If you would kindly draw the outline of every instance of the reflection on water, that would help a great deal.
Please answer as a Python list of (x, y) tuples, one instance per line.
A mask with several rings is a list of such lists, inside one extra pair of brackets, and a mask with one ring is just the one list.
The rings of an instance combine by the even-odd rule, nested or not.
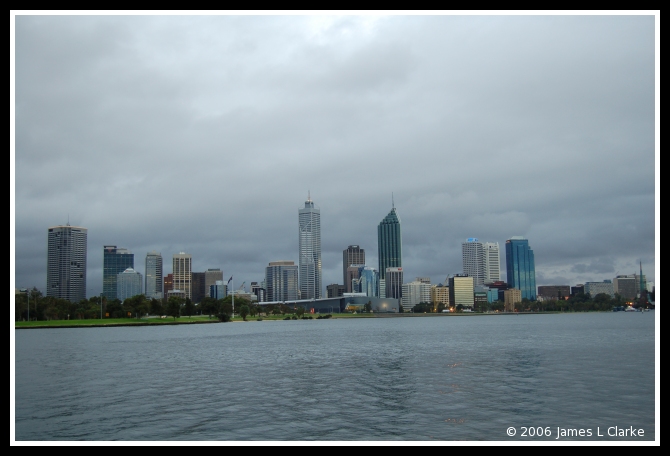
[(509, 426), (575, 427), (632, 426), (645, 429), (645, 440), (654, 440), (654, 316), (604, 314), (493, 316), (258, 322), (166, 327), (17, 330), (16, 335), (15, 422), (16, 440), (489, 440), (496, 441), (523, 440), (505, 434)]

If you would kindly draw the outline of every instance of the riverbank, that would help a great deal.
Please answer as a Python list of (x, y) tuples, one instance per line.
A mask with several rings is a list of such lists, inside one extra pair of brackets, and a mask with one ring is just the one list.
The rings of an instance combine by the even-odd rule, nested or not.
[[(15, 329), (27, 329), (97, 327), (142, 326), (157, 326), (220, 323), (217, 318), (204, 316), (194, 316), (192, 317), (181, 317), (176, 319), (155, 317), (150, 317), (139, 319), (112, 319), (72, 320), (26, 321), (15, 321)], [(330, 318), (335, 319), (380, 318), (409, 318), (432, 317), (463, 317), (501, 315), (511, 316), (516, 315), (536, 315), (562, 312), (547, 312), (481, 313), (457, 312), (455, 313), (359, 313), (355, 314), (347, 313), (339, 313), (330, 314)], [(267, 321), (287, 321), (286, 315), (272, 315), (260, 317), (247, 317), (246, 322)], [(230, 322), (245, 322), (241, 317), (237, 316)], [(318, 319), (312, 315), (313, 319)]]

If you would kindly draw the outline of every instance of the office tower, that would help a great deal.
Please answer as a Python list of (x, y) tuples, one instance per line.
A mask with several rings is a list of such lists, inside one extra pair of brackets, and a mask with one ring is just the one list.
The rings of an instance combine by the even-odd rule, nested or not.
[(614, 284), (609, 280), (605, 280), (602, 282), (585, 282), (584, 287), (584, 292), (589, 294), (592, 298), (599, 294), (605, 294), (610, 297), (614, 297)]
[(308, 192), (308, 198), (303, 209), (299, 209), (299, 279), (300, 299), (316, 299), (321, 298), (322, 276), (320, 210), (314, 207), (314, 203), (311, 199)]
[(387, 267), (386, 270), (386, 282), (385, 286), (386, 294), (386, 298), (394, 298), (400, 301), (402, 298), (403, 272), (402, 267)]
[(221, 269), (217, 268), (210, 268), (205, 271), (205, 296), (210, 297), (210, 286), (215, 284), (216, 281), (223, 280), (223, 273)]
[(456, 307), (460, 305), (464, 308), (468, 308), (472, 309), (474, 306), (474, 280), (471, 276), (455, 274), (457, 275), (449, 277), (449, 302), (451, 307)]
[(349, 293), (353, 291), (351, 287), (351, 280), (355, 277), (350, 277), (347, 270), (353, 265), (365, 265), (365, 251), (357, 245), (349, 245), (343, 252), (343, 279), (345, 286), (345, 292)]
[(353, 292), (357, 292), (357, 288), (352, 285), (354, 282), (358, 284), (359, 283), (360, 273), (361, 268), (365, 266), (364, 264), (351, 264), (346, 270), (346, 281), (344, 286), (347, 293)]
[(359, 269), (359, 287), (358, 292), (365, 293), (369, 297), (378, 297), (379, 281), (379, 274), (375, 269), (371, 267), (364, 266)]
[(431, 303), (431, 287), (430, 283), (426, 283), (419, 280), (412, 281), (414, 282), (402, 284), (402, 305), (405, 313), (406, 312), (410, 311), (415, 305), (423, 303)]
[(127, 268), (126, 270), (118, 274), (117, 279), (117, 299), (123, 302), (126, 299), (142, 294), (142, 275), (138, 272), (131, 268)]
[(178, 290), (183, 292), (185, 297), (192, 300), (192, 259), (191, 255), (183, 252), (178, 253), (180, 254), (173, 254), (173, 284), (172, 291)]
[(109, 300), (117, 299), (117, 280), (118, 274), (124, 271), (128, 268), (134, 268), (134, 254), (127, 249), (110, 245), (104, 246), (103, 255), (103, 296)]
[(484, 263), (485, 267), (484, 283), (486, 284), (500, 281), (500, 263), (499, 244), (497, 243), (485, 242), (487, 243), (483, 243)]
[(210, 285), (209, 290), (209, 297), (217, 300), (225, 298), (227, 295), (227, 284), (222, 280), (216, 280), (214, 284)]
[(156, 251), (152, 251), (147, 254), (145, 260), (145, 296), (150, 299), (157, 299), (159, 300), (163, 298), (163, 264), (162, 255)]
[(259, 302), (266, 302), (266, 291), (263, 285), (264, 284), (260, 284), (257, 282), (251, 282), (250, 288), (250, 292), (254, 294), (257, 298), (258, 303)]
[(437, 311), (439, 303), (448, 308), (450, 303), (449, 298), (449, 287), (441, 284), (431, 286), (431, 302), (433, 305), (435, 311)]
[(533, 251), (529, 246), (528, 240), (520, 236), (514, 236), (506, 241), (506, 252), (507, 282), (509, 288), (515, 288), (521, 290), (522, 299), (536, 300), (536, 291), (535, 272), (534, 255)]
[(548, 300), (563, 300), (569, 297), (570, 293), (570, 285), (554, 285), (552, 286), (537, 286), (537, 298), (541, 297)]
[(170, 273), (168, 275), (164, 277), (163, 286), (163, 293), (164, 299), (167, 299), (169, 291), (173, 290), (173, 275), (174, 274)]
[(265, 278), (267, 299), (268, 302), (278, 302), (290, 300), (297, 300), (299, 291), (298, 284), (298, 266), (292, 261), (278, 261), (274, 262), (270, 262), (266, 269), (266, 274)]
[(48, 228), (48, 250), (47, 273), (47, 285), (46, 296), (65, 299), (75, 302), (86, 299), (87, 249), (87, 228), (72, 226), (68, 223), (64, 226), (55, 226)]
[(343, 296), (345, 292), (345, 288), (343, 285), (337, 284), (329, 284), (331, 285), (327, 285), (326, 289), (327, 293), (327, 298), (343, 297), (341, 296)]
[(639, 291), (639, 286), (636, 273), (631, 275), (618, 275), (613, 281), (614, 289), (615, 293), (618, 293), (623, 299), (632, 300), (636, 298)]
[(391, 210), (388, 214), (378, 225), (378, 268), (380, 276), (380, 296), (390, 297), (390, 295), (381, 288), (388, 288), (388, 282), (386, 279), (386, 274), (387, 268), (397, 268), (402, 267), (402, 244), (400, 220), (397, 214), (394, 203)]
[(476, 238), (468, 238), (462, 245), (463, 273), (473, 278), (475, 286), (482, 285), (484, 284), (485, 273), (484, 252), (482, 243)]
[(193, 303), (200, 303), (206, 295), (206, 287), (205, 283), (206, 277), (206, 272), (193, 272), (192, 274), (191, 299)]
[(514, 312), (515, 308), (518, 309), (518, 304), (522, 303), (522, 293), (520, 289), (515, 288), (511, 288), (506, 290), (504, 296), (504, 308), (506, 312)]

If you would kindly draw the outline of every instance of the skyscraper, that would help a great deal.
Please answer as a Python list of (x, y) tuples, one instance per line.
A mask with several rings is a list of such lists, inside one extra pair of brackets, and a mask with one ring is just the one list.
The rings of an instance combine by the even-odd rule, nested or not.
[(308, 198), (303, 209), (299, 209), (299, 286), (301, 299), (317, 299), (321, 297), (322, 275), (320, 209), (314, 208), (314, 204), (308, 193)]
[(223, 281), (223, 271), (219, 268), (210, 268), (205, 271), (205, 296), (210, 297), (210, 286), (216, 284), (216, 281)]
[(390, 267), (386, 269), (386, 280), (385, 284), (386, 298), (394, 298), (399, 300), (399, 303), (402, 299), (403, 271), (403, 267)]
[(192, 272), (191, 297), (192, 302), (197, 304), (201, 302), (206, 295), (206, 272)]
[(507, 278), (508, 287), (521, 290), (521, 297), (531, 300), (536, 300), (535, 266), (533, 250), (529, 247), (528, 240), (520, 236), (514, 236), (506, 241), (506, 256)]
[(124, 271), (128, 268), (134, 268), (134, 255), (129, 250), (110, 245), (104, 246), (103, 255), (103, 296), (109, 300), (117, 299), (117, 280), (118, 274)]
[(358, 245), (349, 245), (343, 252), (343, 281), (345, 288), (345, 292), (349, 293), (353, 291), (351, 287), (351, 283), (352, 275), (346, 270), (353, 265), (365, 265), (365, 250), (360, 248)]
[(65, 299), (76, 302), (86, 298), (87, 250), (87, 228), (72, 226), (68, 224), (64, 226), (55, 226), (48, 228), (47, 290), (45, 296)]
[(498, 243), (487, 242), (483, 244), (485, 271), (484, 282), (485, 284), (500, 281), (500, 260), (499, 245)]
[(468, 238), (462, 245), (462, 250), (463, 272), (464, 274), (473, 278), (474, 286), (483, 285), (485, 277), (485, 262), (483, 246), (481, 242), (476, 238)]
[(293, 261), (277, 261), (275, 262), (270, 262), (266, 269), (266, 274), (265, 278), (267, 297), (267, 302), (275, 302), (298, 299), (298, 268)]
[(179, 290), (184, 292), (185, 298), (192, 299), (192, 259), (191, 255), (181, 251), (179, 254), (173, 254), (173, 281), (172, 290)]
[(369, 297), (379, 297), (379, 274), (375, 269), (371, 267), (364, 266), (359, 269), (359, 289), (354, 291), (365, 293)]
[(117, 299), (123, 301), (126, 299), (142, 294), (142, 275), (138, 272), (131, 268), (127, 268), (126, 270), (118, 274), (117, 281)]
[(459, 304), (466, 308), (474, 308), (474, 282), (473, 277), (469, 276), (457, 274), (448, 278), (449, 284), (449, 305), (456, 308)]
[(155, 251), (147, 253), (145, 260), (145, 295), (147, 298), (159, 300), (163, 298), (163, 262), (161, 254)]
[(378, 224), (378, 259), (380, 287), (380, 296), (390, 297), (388, 293), (381, 289), (382, 285), (386, 288), (387, 284), (386, 279), (386, 272), (387, 268), (395, 268), (402, 267), (402, 244), (400, 220), (397, 214), (394, 203), (391, 210), (383, 220)]

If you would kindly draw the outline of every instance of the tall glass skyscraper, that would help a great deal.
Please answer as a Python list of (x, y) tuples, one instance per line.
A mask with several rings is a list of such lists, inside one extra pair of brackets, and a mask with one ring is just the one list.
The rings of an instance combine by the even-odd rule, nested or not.
[(72, 226), (68, 224), (64, 226), (55, 226), (48, 228), (48, 252), (47, 275), (47, 285), (46, 296), (70, 300), (72, 302), (77, 302), (86, 298), (87, 250), (87, 228)]
[(529, 247), (528, 240), (520, 236), (514, 236), (506, 241), (506, 256), (507, 278), (508, 288), (513, 288), (521, 290), (521, 297), (531, 300), (536, 300), (536, 289), (535, 272), (534, 255), (533, 250)]
[(103, 259), (103, 296), (108, 300), (117, 299), (117, 280), (118, 274), (123, 272), (129, 268), (134, 268), (134, 255), (128, 250), (124, 248), (119, 248), (111, 246), (104, 246)]
[(163, 295), (163, 266), (162, 255), (155, 251), (147, 253), (145, 261), (145, 296), (148, 298), (162, 299)]
[(301, 299), (316, 299), (321, 298), (322, 276), (321, 241), (320, 210), (314, 207), (314, 203), (308, 193), (308, 198), (303, 209), (299, 209), (299, 287)]
[[(386, 280), (386, 269), (390, 267), (402, 267), (402, 245), (400, 220), (397, 213), (394, 205), (388, 215), (378, 224), (378, 262), (379, 280)], [(380, 290), (380, 296), (382, 295)]]

